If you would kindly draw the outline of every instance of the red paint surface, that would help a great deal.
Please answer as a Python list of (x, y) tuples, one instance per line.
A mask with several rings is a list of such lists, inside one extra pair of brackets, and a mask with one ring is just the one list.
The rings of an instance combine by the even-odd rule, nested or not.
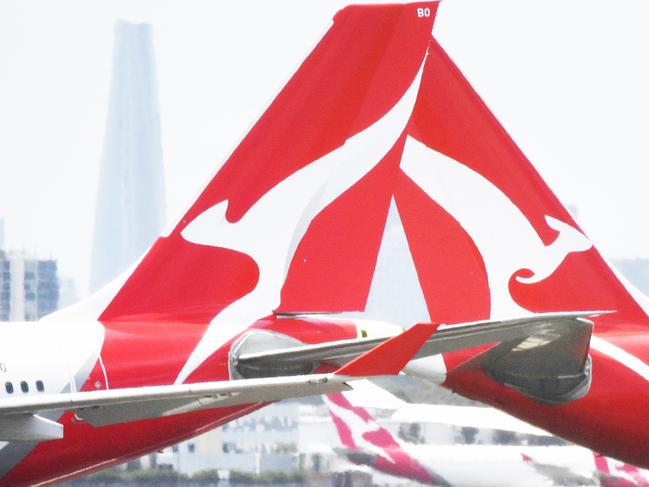
[(417, 324), (400, 334), (386, 341), (355, 359), (338, 370), (337, 374), (357, 377), (387, 375), (397, 375), (420, 349), (426, 341), (435, 331), (438, 325), (428, 324)]
[(311, 310), (316, 311), (337, 311), (364, 310), (369, 292), (387, 216), (405, 138), (403, 135), (379, 164), (356, 184), (328, 206), (312, 221), (306, 234), (297, 248), (282, 290), (282, 299), (278, 311), (283, 312)]
[(482, 257), (470, 236), (463, 230), (459, 223), (402, 172), (399, 172), (395, 199), (430, 317), (433, 321), (445, 323), (458, 323), (489, 318), (490, 295), (486, 271)]
[[(104, 468), (163, 448), (228, 422), (261, 407), (263, 403), (257, 403), (113, 425), (95, 428), (84, 422), (75, 420), (72, 414), (67, 413), (60, 420), (64, 427), (64, 439), (39, 443), (0, 483), (9, 486), (29, 485), (50, 479), (73, 476), (78, 472), (87, 473), (100, 465)], [(119, 388), (169, 384), (173, 382), (197, 339), (203, 332), (203, 325), (183, 323), (112, 323), (105, 325), (106, 335), (101, 354), (110, 388)], [(334, 323), (321, 321), (268, 318), (257, 321), (251, 328), (282, 333), (306, 343), (316, 343), (356, 338), (356, 326), (349, 322)], [(190, 377), (187, 382), (225, 380), (229, 379), (227, 358), (230, 342)], [(103, 371), (98, 361), (81, 390), (96, 390), (95, 382), (100, 380), (101, 388), (105, 387)]]
[[(510, 137), (437, 42), (432, 40), (419, 94), (409, 127), (411, 135), (427, 146), (460, 162), (487, 179), (508, 197), (521, 210), (546, 246), (552, 244), (558, 233), (546, 224), (546, 216), (553, 217), (578, 229), (577, 225)], [(631, 323), (649, 326), (649, 319), (614, 275), (595, 249), (589, 251), (570, 254), (551, 277), (536, 284), (522, 284), (512, 280), (511, 295), (520, 306), (535, 312), (571, 310), (612, 310), (616, 312), (598, 321), (601, 329), (614, 329), (618, 323)], [(466, 268), (473, 259), (469, 256), (459, 256), (450, 261)], [(479, 301), (478, 297), (475, 289), (469, 291), (474, 301)], [(475, 286), (476, 279), (466, 279), (467, 283)], [(457, 234), (459, 230), (447, 231), (443, 235)], [(507, 235), (502, 235), (503, 245), (507, 245)], [(426, 222), (430, 226), (441, 218)]]
[[(486, 403), (574, 442), (610, 457), (618, 458), (630, 464), (649, 467), (649, 416), (647, 412), (647, 399), (649, 395), (649, 383), (642, 377), (608, 356), (591, 349), (592, 367), (592, 382), (589, 392), (582, 398), (564, 405), (549, 405), (536, 402), (503, 385), (497, 383), (480, 368), (472, 366), (466, 361), (477, 353), (473, 350), (444, 354), (447, 365), (451, 364), (445, 386), (463, 395)], [(638, 357), (646, 363), (649, 359), (649, 336), (645, 333), (626, 332), (619, 334), (599, 334), (600, 337)]]

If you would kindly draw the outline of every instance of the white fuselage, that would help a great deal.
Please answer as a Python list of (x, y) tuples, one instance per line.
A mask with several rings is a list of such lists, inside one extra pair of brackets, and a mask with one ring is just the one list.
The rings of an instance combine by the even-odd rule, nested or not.
[(88, 374), (97, 361), (104, 337), (104, 327), (96, 322), (89, 322), (66, 324), (51, 322), (2, 322), (0, 326), (0, 398), (14, 397), (19, 395), (52, 394), (77, 391), (86, 379)]

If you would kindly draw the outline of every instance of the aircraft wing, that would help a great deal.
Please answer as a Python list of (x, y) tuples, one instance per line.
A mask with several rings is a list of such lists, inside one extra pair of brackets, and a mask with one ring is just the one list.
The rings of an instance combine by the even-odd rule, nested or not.
[[(537, 337), (536, 346), (545, 344), (544, 338), (554, 340), (558, 333), (571, 331), (577, 323), (583, 323), (585, 318), (603, 313), (596, 311), (592, 312), (575, 312), (543, 313), (516, 319), (478, 321), (449, 326), (439, 330), (430, 337), (414, 358), (420, 358), (446, 352), (498, 342), (520, 340), (530, 337)], [(296, 345), (286, 348), (250, 353), (242, 353), (235, 359), (237, 367), (252, 367), (263, 369), (267, 364), (311, 362), (343, 363), (369, 350), (389, 337), (352, 339), (311, 345)], [(304, 318), (310, 315), (299, 315)]]
[[(3, 400), (0, 404), (0, 416), (5, 417), (12, 415), (39, 414), (51, 411), (74, 411), (77, 416), (93, 425), (97, 426), (182, 413), (213, 407), (222, 407), (242, 404), (274, 401), (283, 399), (344, 390), (349, 388), (344, 377), (333, 374), (311, 374), (313, 375), (257, 379), (248, 379), (232, 381), (205, 382), (201, 383), (131, 388), (35, 396)], [(0, 430), (0, 438), (6, 439)]]
[(73, 411), (77, 417), (93, 425), (98, 426), (183, 413), (205, 409), (244, 404), (250, 404), (318, 394), (325, 394), (349, 389), (348, 381), (370, 376), (398, 374), (435, 330), (435, 325), (417, 325), (401, 334), (384, 341), (364, 354), (332, 373), (221, 381), (190, 384), (180, 384), (45, 395), (33, 395), (0, 400), (0, 440), (28, 440), (61, 438), (63, 434), (62, 425), (41, 415), (54, 412)]
[[(540, 402), (555, 403), (566, 403), (583, 396), (590, 386), (590, 363), (588, 354), (593, 325), (586, 317), (607, 313), (602, 311), (542, 313), (515, 319), (479, 321), (441, 327), (427, 341), (415, 355), (414, 359), (489, 344), (498, 344), (472, 361), (470, 365), (484, 369), (493, 379), (514, 389)], [(262, 377), (270, 370), (314, 370), (322, 363), (339, 365), (374, 347), (386, 338), (361, 338), (313, 345), (294, 343), (270, 350), (247, 350), (242, 345), (231, 358), (231, 364), (242, 377)], [(405, 373), (427, 376), (426, 365), (413, 362)], [(317, 315), (304, 315), (300, 318), (318, 319)]]
[[(396, 337), (349, 340), (238, 355), (232, 362), (238, 368), (244, 365), (259, 370), (285, 364), (288, 371), (291, 364), (309, 362), (316, 366), (322, 363), (336, 364), (347, 363), (334, 373), (245, 378), (236, 380), (190, 384), (182, 384), (47, 395), (35, 395), (0, 399), (0, 440), (48, 439), (61, 437), (63, 433), (61, 425), (43, 416), (46, 413), (73, 411), (77, 417), (97, 426), (177, 414), (204, 409), (278, 400), (317, 394), (324, 394), (349, 389), (346, 381), (366, 377), (397, 374), (410, 360), (449, 351), (498, 342), (524, 357), (535, 352), (556, 363), (566, 359), (576, 363), (579, 357), (573, 357), (575, 347), (562, 346), (554, 357), (552, 347), (544, 347), (549, 343), (571, 343), (569, 339), (580, 329), (578, 337), (583, 344), (583, 336), (589, 338), (592, 324), (583, 318), (596, 312), (569, 312), (540, 314), (518, 319), (475, 322), (439, 329), (438, 325), (426, 324), (416, 325)], [(516, 372), (516, 362), (503, 362), (504, 369), (494, 369), (494, 373)]]

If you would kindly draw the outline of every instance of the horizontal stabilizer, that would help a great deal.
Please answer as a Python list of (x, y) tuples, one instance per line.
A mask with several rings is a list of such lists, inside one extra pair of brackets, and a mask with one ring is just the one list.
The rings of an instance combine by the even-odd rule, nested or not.
[[(585, 318), (602, 312), (562, 312), (560, 313), (544, 313), (517, 319), (477, 321), (439, 329), (430, 337), (416, 354), (414, 358), (421, 358), (445, 352), (469, 348), (491, 343), (518, 341), (523, 341), (530, 337), (535, 337), (534, 347), (555, 339), (559, 335), (570, 332), (576, 326), (585, 323)], [(231, 358), (234, 366), (240, 373), (246, 369), (255, 370), (269, 370), (283, 366), (287, 369), (301, 365), (308, 369), (309, 363), (314, 370), (319, 363), (342, 365), (389, 339), (389, 337), (362, 338), (309, 345), (298, 344), (288, 347), (248, 353), (243, 351)]]
[(418, 325), (401, 334), (383, 342), (334, 373), (271, 377), (211, 382), (130, 388), (7, 398), (0, 401), (0, 440), (23, 440), (61, 438), (63, 433), (61, 425), (40, 417), (35, 414), (50, 411), (73, 411), (77, 417), (95, 426), (99, 426), (172, 415), (219, 407), (277, 401), (283, 399), (345, 391), (351, 389), (347, 382), (351, 378), (398, 374), (435, 330), (435, 325)]
[[(582, 315), (574, 314), (553, 319), (528, 334), (508, 337), (495, 346), (472, 358), (453, 370), (451, 374), (456, 375), (463, 371), (480, 370), (486, 373), (497, 382), (507, 386), (536, 401), (553, 404), (564, 404), (583, 397), (589, 390), (591, 382), (591, 370), (589, 353), (593, 324)], [(593, 312), (587, 315), (602, 314)]]
[[(74, 411), (76, 416), (96, 426), (184, 413), (203, 409), (261, 402), (268, 402), (289, 398), (342, 391), (351, 388), (345, 382), (344, 378), (329, 374), (312, 374), (314, 375), (211, 382), (130, 388), (56, 394), (40, 396), (14, 397), (0, 401), (0, 440), (14, 439), (3, 435), (4, 431), (1, 426), (28, 422), (35, 425), (35, 420), (26, 418), (40, 418), (28, 415), (50, 411)], [(7, 429), (7, 435), (14, 435)]]

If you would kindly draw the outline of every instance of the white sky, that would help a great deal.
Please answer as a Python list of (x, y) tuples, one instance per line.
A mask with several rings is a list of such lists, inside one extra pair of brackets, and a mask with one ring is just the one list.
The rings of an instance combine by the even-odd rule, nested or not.
[[(235, 146), (326, 29), (335, 11), (348, 1), (174, 1), (0, 0), (0, 217), (5, 219), (8, 246), (58, 258), (62, 274), (74, 276), (81, 291), (87, 286), (99, 163), (108, 100), (114, 23), (116, 19), (153, 22), (169, 215), (174, 219)], [(434, 34), (564, 203), (579, 207), (579, 222), (608, 257), (649, 257), (649, 227), (645, 221), (649, 200), (647, 181), (649, 153), (649, 5), (646, 0), (483, 1), (447, 0), (440, 7)]]

